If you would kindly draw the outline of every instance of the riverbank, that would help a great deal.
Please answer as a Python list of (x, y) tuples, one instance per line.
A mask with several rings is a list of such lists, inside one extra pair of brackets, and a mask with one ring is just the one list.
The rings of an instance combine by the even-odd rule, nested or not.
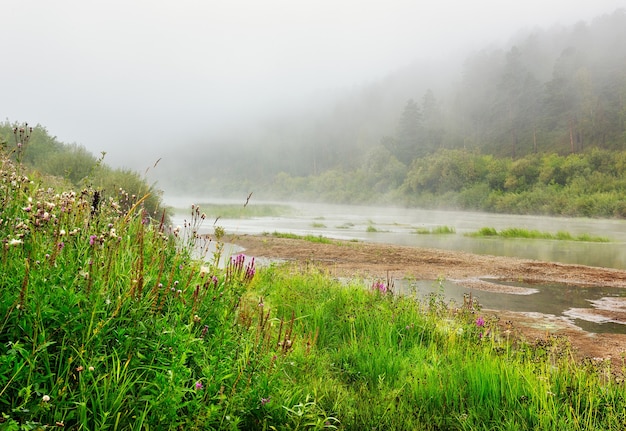
[[(313, 242), (301, 239), (280, 238), (267, 235), (238, 235), (226, 240), (244, 248), (247, 255), (263, 258), (289, 261), (296, 265), (316, 266), (337, 277), (380, 278), (434, 280), (442, 278), (472, 289), (513, 294), (529, 294), (524, 288), (510, 287), (484, 280), (516, 281), (528, 284), (544, 284), (555, 283), (574, 286), (626, 288), (626, 271), (614, 269), (565, 264), (507, 257), (473, 254), (464, 252), (349, 241)], [(522, 313), (503, 310), (488, 310), (504, 325), (513, 325), (519, 334), (530, 339), (558, 336), (566, 337), (572, 345), (577, 356), (610, 358), (621, 361), (626, 351), (626, 334), (598, 334), (583, 331), (565, 317), (532, 313)], [(615, 301), (602, 307), (586, 309), (590, 319), (609, 319), (626, 325), (626, 302)]]

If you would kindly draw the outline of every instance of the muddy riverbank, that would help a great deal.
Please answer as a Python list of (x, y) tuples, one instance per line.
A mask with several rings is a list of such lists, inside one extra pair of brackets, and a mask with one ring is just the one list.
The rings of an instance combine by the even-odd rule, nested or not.
[[(351, 241), (332, 241), (328, 243), (319, 243), (297, 239), (278, 238), (267, 235), (238, 235), (226, 240), (244, 248), (247, 255), (288, 261), (296, 265), (320, 267), (337, 277), (359, 277), (369, 279), (380, 278), (434, 280), (442, 278), (479, 291), (508, 293), (516, 295), (529, 293), (527, 289), (495, 283), (490, 280), (522, 282), (527, 285), (555, 283), (574, 286), (626, 288), (626, 271), (615, 269), (556, 263), (497, 256), (479, 255), (463, 252)], [(556, 335), (568, 338), (577, 356), (582, 357), (610, 358), (620, 362), (626, 354), (626, 335), (587, 332), (580, 329), (569, 318), (535, 313), (522, 313), (502, 310), (482, 310), (496, 317), (502, 322), (513, 322), (515, 330), (523, 336), (532, 340)], [(587, 309), (580, 313), (592, 313), (591, 319), (609, 319), (614, 322), (626, 323), (626, 302), (616, 300), (592, 309)]]

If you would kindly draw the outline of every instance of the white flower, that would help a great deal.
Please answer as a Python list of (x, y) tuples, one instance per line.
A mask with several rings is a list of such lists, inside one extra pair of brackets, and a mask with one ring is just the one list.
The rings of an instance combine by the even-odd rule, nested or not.
[(11, 246), (15, 246), (23, 243), (24, 242), (20, 239), (12, 239), (9, 241), (9, 245)]
[(49, 402), (50, 400), (50, 396), (48, 395), (43, 395), (42, 397), (42, 401), (45, 402)]

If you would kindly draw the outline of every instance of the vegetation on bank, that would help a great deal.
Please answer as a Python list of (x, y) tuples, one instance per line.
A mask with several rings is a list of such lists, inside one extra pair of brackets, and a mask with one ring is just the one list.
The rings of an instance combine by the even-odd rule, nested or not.
[[(279, 232), (275, 231), (270, 235), (277, 238), (300, 239), (311, 242), (316, 243), (331, 243), (334, 241), (328, 238), (321, 235), (313, 235), (309, 234), (305, 235), (299, 235), (291, 233)], [(267, 232), (263, 235), (269, 235)]]
[(531, 214), (576, 217), (626, 218), (626, 179), (626, 152), (593, 148), (581, 153), (561, 155), (555, 153), (533, 154), (518, 158), (499, 158), (468, 150), (441, 150), (414, 160), (411, 165), (391, 173), (384, 167), (396, 162), (390, 152), (382, 151), (386, 156), (380, 156), (376, 167), (368, 166), (349, 170), (339, 169), (308, 177), (291, 177), (282, 173), (267, 189), (267, 193), (282, 198), (356, 204), (402, 204), (412, 207), (467, 210), (515, 214)]
[(544, 232), (536, 230), (530, 230), (522, 228), (508, 228), (498, 231), (492, 227), (483, 227), (477, 231), (466, 234), (467, 236), (478, 237), (492, 237), (496, 236), (506, 238), (542, 239), (574, 241), (595, 242), (610, 242), (609, 238), (587, 234), (573, 235), (571, 233), (564, 231), (560, 231), (554, 234), (549, 232)]
[[(272, 184), (264, 184), (264, 190), (253, 190), (255, 196), (352, 204), (373, 204), (380, 203), (428, 208), (473, 210), (500, 213), (613, 218), (626, 218), (626, 179), (626, 152), (591, 148), (581, 153), (562, 155), (554, 153), (532, 154), (519, 158), (499, 158), (467, 150), (440, 150), (414, 160), (411, 165), (402, 167), (388, 150), (381, 149), (374, 160), (359, 168), (330, 170), (314, 176), (292, 177), (284, 173), (277, 175)], [(92, 187), (104, 198), (112, 197), (128, 210), (138, 196), (147, 196), (143, 204), (152, 217), (158, 218), (163, 212), (161, 192), (132, 170), (108, 168), (101, 158), (94, 157), (82, 147), (60, 143), (41, 126), (26, 130), (28, 137), (19, 150), (14, 146), (20, 139), (15, 133), (17, 126), (5, 123), (0, 125), (0, 142), (12, 159), (37, 172), (36, 176), (57, 189)], [(291, 210), (288, 205), (266, 205), (252, 203), (248, 205), (206, 205), (206, 216), (217, 219), (221, 217), (230, 218), (289, 215)], [(247, 184), (245, 192), (249, 193), (252, 186)]]
[(162, 203), (162, 193), (154, 185), (147, 182), (145, 178), (130, 169), (112, 168), (104, 162), (105, 152), (99, 157), (94, 156), (83, 147), (75, 144), (67, 144), (60, 142), (41, 125), (33, 127), (5, 121), (0, 124), (0, 148), (12, 160), (30, 170), (34, 180), (43, 181), (46, 185), (60, 192), (70, 189), (79, 190), (90, 187), (97, 195), (99, 200), (115, 199), (124, 210), (128, 210), (142, 197), (144, 208), (152, 218), (169, 217)]
[[(148, 213), (141, 195), (127, 209), (110, 196), (95, 204), (96, 188), (85, 187), (79, 192), (54, 190), (3, 154), (0, 160), (0, 402), (0, 430), (69, 429), (172, 429), (271, 429), (282, 430), (307, 429), (431, 429), (591, 430), (622, 429), (626, 424), (626, 393), (623, 380), (624, 364), (597, 359), (575, 362), (567, 344), (557, 337), (527, 342), (519, 338), (513, 325), (502, 326), (469, 298), (464, 304), (447, 304), (440, 296), (421, 297), (393, 295), (393, 282), (377, 280), (365, 287), (358, 279), (346, 284), (312, 268), (304, 272), (288, 266), (273, 266), (256, 271), (254, 260), (241, 255), (231, 256), (219, 241), (222, 230), (216, 229), (216, 247), (208, 248), (208, 239), (197, 234), (207, 215), (194, 205), (185, 228), (173, 228)], [(227, 257), (224, 268), (217, 265), (222, 255)]]
[[(202, 207), (207, 217), (216, 219), (223, 218), (235, 219), (259, 217), (278, 217), (293, 215), (293, 208), (288, 205), (278, 204), (260, 204), (258, 203), (234, 204), (199, 203), (198, 205)], [(177, 212), (187, 212), (187, 209), (178, 209)]]

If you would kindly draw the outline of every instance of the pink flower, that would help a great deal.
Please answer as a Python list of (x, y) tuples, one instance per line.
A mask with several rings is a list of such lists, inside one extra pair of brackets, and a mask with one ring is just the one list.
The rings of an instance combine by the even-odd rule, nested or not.
[(197, 390), (201, 390), (203, 389), (203, 385), (201, 381), (197, 381), (195, 384), (195, 389)]
[(475, 323), (477, 327), (483, 327), (485, 325), (485, 321), (482, 317), (478, 317)]

